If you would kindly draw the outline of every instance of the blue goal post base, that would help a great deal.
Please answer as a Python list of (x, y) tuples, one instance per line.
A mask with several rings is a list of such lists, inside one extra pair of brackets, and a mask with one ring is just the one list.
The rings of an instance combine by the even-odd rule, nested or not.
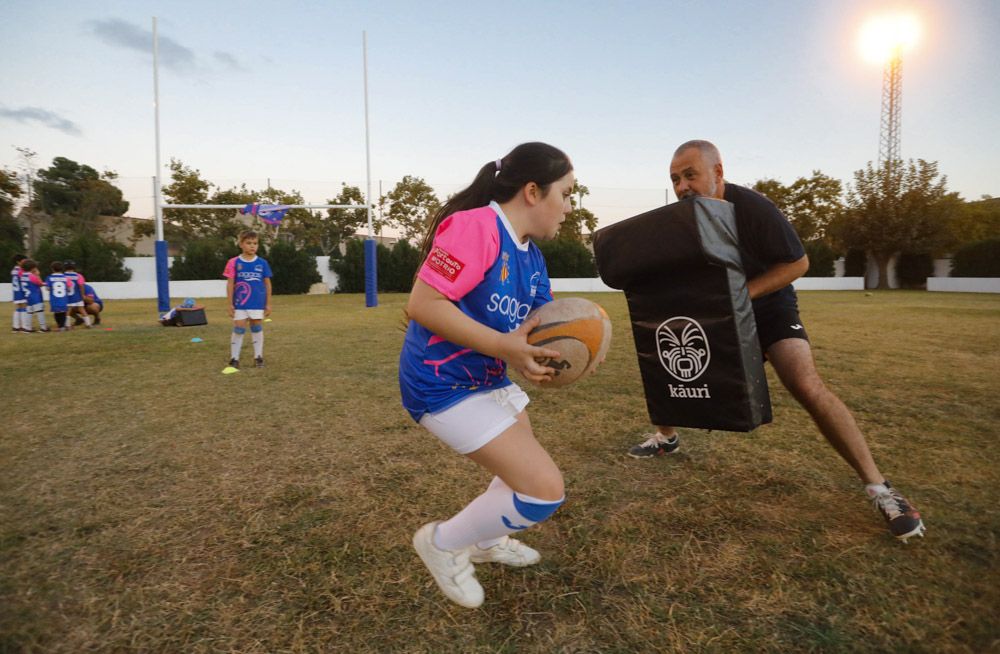
[(156, 240), (155, 245), (156, 271), (157, 287), (158, 309), (160, 314), (167, 312), (170, 308), (169, 279), (168, 246), (166, 240)]
[(377, 289), (377, 248), (375, 239), (369, 238), (364, 241), (365, 263), (365, 283), (366, 307), (376, 307), (378, 304)]

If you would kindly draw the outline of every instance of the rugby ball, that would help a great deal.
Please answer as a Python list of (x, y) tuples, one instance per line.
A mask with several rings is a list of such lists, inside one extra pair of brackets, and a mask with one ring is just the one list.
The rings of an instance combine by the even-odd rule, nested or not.
[(552, 379), (540, 385), (548, 387), (560, 387), (568, 385), (592, 372), (604, 358), (610, 346), (612, 329), (610, 320), (603, 308), (591, 301), (581, 298), (561, 298), (545, 304), (530, 313), (528, 317), (540, 316), (540, 323), (529, 333), (527, 340), (529, 344), (548, 348), (561, 353), (558, 359), (538, 359), (539, 363), (556, 370)]

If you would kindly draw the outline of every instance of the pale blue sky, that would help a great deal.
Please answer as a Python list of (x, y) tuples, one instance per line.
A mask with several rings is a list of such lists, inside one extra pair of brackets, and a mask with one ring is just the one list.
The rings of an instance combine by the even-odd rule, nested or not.
[(159, 17), (162, 161), (177, 157), (219, 184), (298, 188), (314, 203), (336, 194), (341, 181), (365, 187), (361, 33), (368, 32), (372, 175), (388, 187), (407, 173), (422, 176), (444, 196), (469, 182), (477, 168), (526, 140), (545, 140), (569, 152), (580, 180), (594, 191), (585, 203), (606, 224), (664, 203), (669, 158), (676, 144), (695, 137), (712, 140), (721, 148), (730, 182), (747, 183), (768, 176), (787, 183), (816, 169), (845, 181), (877, 155), (882, 68), (861, 59), (855, 42), (864, 19), (884, 8), (910, 6), (922, 18), (923, 37), (903, 63), (902, 155), (938, 161), (952, 188), (968, 199), (1000, 194), (1000, 50), (1000, 3), (993, 0), (916, 0), (904, 3), (862, 0), (735, 2), (718, 1), (620, 2), (197, 2), (6, 0), (0, 6), (0, 23), (6, 28), (0, 78), (0, 165), (17, 166), (16, 145), (34, 149), (43, 168), (57, 155), (119, 173), (133, 216), (150, 216), (154, 156), (150, 17)]

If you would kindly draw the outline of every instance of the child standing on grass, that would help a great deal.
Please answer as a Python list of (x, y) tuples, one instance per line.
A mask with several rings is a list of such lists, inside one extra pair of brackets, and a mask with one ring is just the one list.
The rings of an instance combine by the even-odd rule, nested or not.
[(553, 238), (569, 210), (574, 177), (571, 161), (562, 151), (542, 143), (525, 143), (502, 158), (483, 166), (471, 185), (451, 198), (435, 215), (422, 245), (424, 262), (417, 275), (406, 309), (409, 323), (400, 359), (399, 377), (403, 404), (414, 420), (455, 450), (495, 475), (485, 491), (449, 520), (426, 523), (413, 537), (413, 546), (444, 594), (459, 605), (471, 608), (481, 606), (485, 594), (474, 573), (473, 562), (498, 562), (517, 567), (538, 563), (539, 552), (508, 536), (547, 519), (564, 501), (563, 475), (544, 448), (536, 440), (525, 408), (530, 398), (507, 375), (508, 364), (533, 383), (551, 378), (555, 371), (536, 362), (541, 357), (558, 357), (555, 351), (527, 344), (527, 336), (539, 318), (525, 319), (531, 310), (552, 300), (545, 259), (531, 238)]
[(68, 285), (62, 262), (56, 261), (50, 264), (51, 273), (46, 280), (46, 284), (49, 294), (50, 309), (53, 315), (58, 331), (68, 331), (66, 320), (68, 305)]
[(40, 332), (46, 333), (50, 331), (46, 322), (44, 310), (44, 301), (42, 289), (44, 283), (40, 278), (37, 262), (26, 258), (22, 264), (22, 293), (26, 298), (27, 325), (26, 330), (30, 332), (34, 331), (32, 316), (37, 318)]
[(12, 333), (19, 333), (25, 330), (26, 320), (26, 305), (27, 299), (23, 294), (21, 289), (22, 273), (21, 263), (28, 258), (22, 254), (16, 254), (14, 257), (14, 266), (11, 271), (12, 300), (13, 306), (12, 329)]
[(228, 261), (222, 276), (227, 278), (227, 295), (229, 302), (229, 314), (235, 320), (231, 340), (231, 355), (229, 366), (238, 369), (240, 352), (248, 323), (250, 328), (254, 353), (255, 367), (264, 368), (263, 349), (264, 338), (262, 320), (271, 314), (272, 273), (268, 262), (256, 254), (259, 246), (258, 233), (248, 230), (239, 234), (239, 243), (242, 253)]

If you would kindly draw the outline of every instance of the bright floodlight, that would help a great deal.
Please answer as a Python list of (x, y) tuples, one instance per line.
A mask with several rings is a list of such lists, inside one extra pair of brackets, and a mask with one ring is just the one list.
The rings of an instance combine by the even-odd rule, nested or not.
[(859, 38), (859, 48), (864, 58), (875, 63), (884, 63), (890, 59), (897, 56), (917, 43), (920, 32), (920, 26), (916, 17), (911, 14), (900, 13), (879, 16), (869, 19), (862, 28)]

